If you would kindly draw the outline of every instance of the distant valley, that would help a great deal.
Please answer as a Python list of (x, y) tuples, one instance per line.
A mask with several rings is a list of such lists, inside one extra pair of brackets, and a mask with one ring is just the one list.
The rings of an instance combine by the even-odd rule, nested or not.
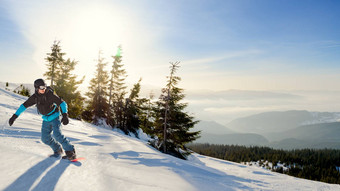
[(201, 136), (202, 137), (195, 142), (201, 143), (245, 145), (248, 146), (267, 146), (279, 149), (292, 149), (313, 148), (318, 149), (329, 148), (340, 149), (340, 122), (338, 122), (340, 118), (340, 112), (319, 112), (299, 111), (295, 110), (293, 111), (268, 112), (237, 119), (232, 121), (225, 126), (212, 121), (209, 122), (205, 121), (200, 122), (193, 130), (202, 130)]

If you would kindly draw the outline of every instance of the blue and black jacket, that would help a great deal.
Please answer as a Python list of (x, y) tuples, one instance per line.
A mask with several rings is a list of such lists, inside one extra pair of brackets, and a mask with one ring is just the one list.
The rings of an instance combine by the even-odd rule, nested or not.
[(23, 112), (29, 107), (35, 105), (37, 106), (37, 111), (41, 114), (44, 121), (51, 121), (60, 116), (59, 106), (60, 108), (62, 113), (67, 113), (67, 105), (65, 101), (61, 98), (56, 95), (51, 88), (47, 87), (44, 94), (40, 94), (37, 92), (30, 97), (22, 104), (16, 112), (15, 114), (18, 116)]

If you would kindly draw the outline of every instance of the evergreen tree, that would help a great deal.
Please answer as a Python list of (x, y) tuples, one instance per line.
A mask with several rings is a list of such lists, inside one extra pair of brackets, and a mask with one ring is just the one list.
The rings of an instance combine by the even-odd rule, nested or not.
[(73, 72), (77, 63), (76, 61), (68, 59), (66, 60), (62, 57), (66, 54), (61, 52), (60, 41), (55, 41), (51, 48), (52, 52), (48, 53), (48, 57), (44, 59), (48, 61), (47, 68), (48, 66), (48, 71), (44, 74), (47, 79), (51, 79), (51, 85), (55, 92), (57, 94), (65, 100), (68, 105), (68, 113), (71, 118), (76, 118), (81, 119), (81, 113), (83, 109), (83, 103), (84, 99), (80, 93), (77, 89), (79, 85), (83, 82), (84, 78), (78, 81), (76, 80), (77, 76), (71, 73)]
[(19, 89), (17, 91), (18, 94), (28, 97), (30, 97), (30, 90), (24, 86), (23, 85), (22, 83), (18, 88), (15, 89)]
[[(183, 93), (183, 89), (177, 87), (178, 83), (181, 79), (181, 78), (175, 75), (176, 72), (179, 67), (179, 62), (171, 63), (170, 70), (170, 75), (167, 83), (166, 88), (162, 89), (162, 93), (155, 109), (155, 132), (159, 140), (159, 141), (156, 145), (159, 150), (162, 146), (163, 152), (171, 154), (181, 158), (184, 158), (179, 149), (184, 149), (182, 150), (187, 151), (185, 144), (186, 144), (195, 140), (199, 137), (200, 132), (188, 132), (199, 121), (194, 121), (194, 118), (183, 110), (187, 107), (187, 103), (181, 103), (182, 99), (186, 96)], [(188, 155), (188, 152), (184, 153)]]
[(107, 122), (107, 115), (109, 110), (109, 106), (107, 98), (108, 96), (108, 91), (107, 87), (109, 82), (109, 79), (108, 72), (104, 70), (104, 69), (107, 64), (108, 63), (105, 63), (103, 58), (101, 58), (101, 52), (99, 52), (97, 67), (95, 74), (95, 76), (90, 82), (89, 93), (88, 91), (87, 95), (90, 99), (88, 109), (91, 113), (93, 123), (99, 125), (103, 125), (103, 120), (106, 120), (106, 124)]
[(109, 93), (109, 104), (111, 109), (110, 110), (108, 114), (109, 114), (110, 124), (114, 127), (115, 127), (119, 128), (126, 132), (126, 128), (124, 126), (124, 108), (126, 107), (126, 103), (124, 103), (124, 97), (126, 94), (126, 87), (124, 82), (127, 75), (125, 69), (123, 69), (122, 59), (121, 52), (121, 45), (120, 47), (119, 45), (117, 54), (113, 57), (114, 61), (113, 62), (112, 69), (110, 74)]
[(51, 80), (50, 86), (52, 87), (55, 85), (53, 84), (56, 76), (56, 71), (61, 68), (60, 64), (64, 62), (64, 58), (62, 57), (66, 54), (61, 52), (61, 48), (59, 44), (61, 42), (59, 41), (54, 41), (53, 46), (52, 44), (51, 50), (52, 52), (47, 54), (48, 56), (44, 59), (48, 62), (47, 65), (46, 63), (48, 71), (43, 75), (46, 76), (48, 80)]
[[(189, 148), (200, 154), (236, 162), (245, 162), (264, 161), (269, 169), (273, 171), (286, 174), (297, 177), (326, 182), (340, 184), (340, 174), (339, 170), (340, 152), (339, 150), (325, 149), (320, 150), (308, 149), (287, 151), (274, 149), (266, 147), (251, 147), (228, 145), (198, 144), (190, 144)], [(284, 165), (284, 169), (279, 163)], [(269, 161), (272, 165), (268, 165)]]
[(154, 108), (154, 105), (152, 101), (154, 98), (154, 94), (151, 92), (149, 96), (149, 98), (144, 98), (140, 99), (140, 103), (139, 105), (140, 109), (138, 114), (140, 122), (140, 126), (139, 126), (143, 131), (145, 133), (149, 135), (153, 138), (154, 138), (155, 134), (154, 135), (155, 131), (153, 124), (154, 120), (154, 116), (155, 116), (153, 108)]
[(123, 126), (124, 132), (131, 132), (135, 134), (138, 138), (137, 132), (138, 127), (139, 129), (139, 123), (140, 123), (139, 119), (140, 107), (142, 100), (143, 99), (139, 99), (139, 94), (141, 86), (140, 87), (141, 78), (134, 86), (131, 90), (131, 92), (129, 98), (126, 98), (125, 102), (124, 115), (124, 122)]
[(57, 94), (65, 100), (68, 105), (68, 112), (71, 118), (76, 118), (80, 119), (81, 117), (81, 113), (83, 109), (83, 105), (84, 99), (81, 95), (80, 91), (77, 90), (79, 85), (83, 82), (84, 78), (83, 76), (83, 79), (78, 81), (76, 80), (77, 76), (71, 73), (75, 68), (75, 66), (77, 62), (73, 60), (67, 59), (67, 60), (60, 63), (59, 66), (60, 66), (58, 70), (56, 70), (55, 81), (54, 89)]

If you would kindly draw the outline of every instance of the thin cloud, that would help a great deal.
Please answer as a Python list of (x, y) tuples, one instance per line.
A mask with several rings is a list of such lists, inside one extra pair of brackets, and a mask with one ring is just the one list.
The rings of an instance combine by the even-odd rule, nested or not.
[(255, 55), (263, 53), (263, 51), (259, 50), (247, 50), (245, 51), (240, 51), (232, 52), (228, 52), (222, 55), (218, 56), (201, 58), (200, 59), (186, 60), (183, 61), (183, 65), (190, 65), (203, 64), (207, 64), (221, 61), (234, 58), (239, 58), (246, 57), (250, 55)]
[(193, 111), (198, 119), (203, 120), (214, 120), (224, 125), (234, 119), (264, 112), (273, 111), (302, 110), (324, 112), (339, 112), (340, 104), (338, 101), (340, 99), (340, 95), (339, 91), (293, 91), (275, 92), (275, 95), (268, 91), (267, 97), (261, 97), (261, 93), (257, 91), (242, 91), (236, 90), (242, 94), (247, 93), (249, 98), (254, 98), (252, 99), (238, 99), (232, 96), (227, 98), (223, 96), (219, 99), (215, 99), (225, 93), (215, 95), (213, 91), (211, 95), (203, 94), (196, 96), (194, 100), (189, 92), (186, 100), (189, 104), (189, 109)]
[(234, 107), (213, 107), (205, 108), (204, 111), (211, 113), (222, 115), (227, 115), (239, 113), (243, 113), (247, 112), (248, 113), (250, 112), (255, 113), (259, 113), (267, 111), (274, 111), (278, 108), (274, 107), (242, 107), (236, 106)]
[(190, 99), (202, 99), (221, 100), (256, 100), (267, 99), (265, 100), (272, 99), (300, 99), (303, 97), (298, 95), (288, 93), (284, 93), (267, 91), (260, 91), (240, 90), (227, 90), (225, 91), (220, 91), (210, 92), (212, 91), (201, 92), (195, 93), (194, 91), (190, 92), (189, 96), (187, 97)]

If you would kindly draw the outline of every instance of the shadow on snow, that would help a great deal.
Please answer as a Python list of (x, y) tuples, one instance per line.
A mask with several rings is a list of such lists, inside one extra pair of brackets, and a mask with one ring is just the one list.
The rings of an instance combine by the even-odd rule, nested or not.
[(129, 151), (124, 152), (116, 153), (109, 153), (116, 159), (124, 159), (131, 160), (133, 165), (143, 165), (151, 167), (166, 167), (173, 170), (176, 173), (183, 177), (187, 181), (193, 183), (193, 185), (202, 185), (203, 187), (198, 187), (199, 190), (205, 187), (205, 181), (210, 180), (207, 182), (215, 182), (216, 189), (223, 187), (229, 190), (234, 190), (234, 188), (240, 188), (243, 190), (254, 190), (241, 182), (248, 183), (265, 184), (264, 182), (248, 179), (243, 178), (227, 174), (221, 171), (205, 166), (198, 165), (190, 162), (175, 158), (174, 159), (164, 158), (156, 159), (144, 158), (143, 155), (151, 155), (160, 156), (152, 153)]
[[(59, 161), (52, 158), (47, 158), (37, 164), (29, 169), (4, 190), (4, 191), (19, 190), (46, 190), (47, 187), (49, 191), (50, 190), (54, 190), (56, 185), (58, 182), (60, 178), (66, 169), (66, 168), (72, 163), (68, 161), (64, 161), (60, 160), (59, 163), (52, 168), (43, 176), (41, 180), (34, 189), (30, 189), (33, 185), (43, 173), (55, 163)], [(76, 164), (76, 165), (81, 166), (81, 162), (80, 164)]]
[(0, 130), (0, 137), (11, 137), (18, 138), (35, 139), (40, 139), (42, 133), (34, 131), (29, 131), (29, 129), (27, 128), (21, 128), (13, 126), (14, 127), (7, 128), (4, 130)]

